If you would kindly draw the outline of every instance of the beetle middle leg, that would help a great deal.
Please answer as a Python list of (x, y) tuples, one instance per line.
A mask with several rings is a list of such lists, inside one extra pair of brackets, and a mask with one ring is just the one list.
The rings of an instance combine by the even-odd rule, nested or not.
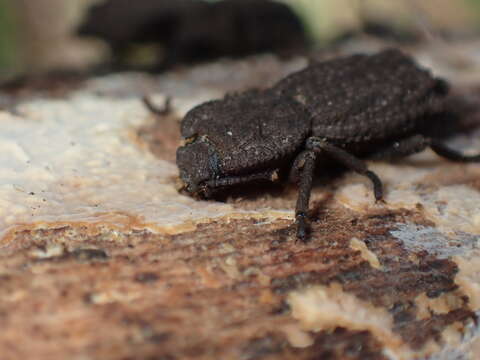
[(305, 242), (307, 235), (307, 225), (306, 220), (315, 167), (315, 163), (318, 153), (324, 153), (341, 163), (349, 169), (368, 177), (372, 181), (374, 189), (374, 193), (376, 201), (382, 201), (383, 197), (383, 188), (381, 180), (374, 172), (370, 171), (364, 162), (342, 149), (330, 144), (324, 140), (316, 137), (309, 137), (306, 142), (306, 150), (299, 154), (295, 160), (290, 176), (291, 180), (299, 179), (299, 194), (297, 199), (295, 215), (297, 226), (297, 238)]
[(306, 148), (318, 152), (323, 152), (342, 164), (349, 169), (369, 178), (373, 185), (375, 198), (377, 202), (383, 201), (383, 185), (379, 177), (374, 172), (370, 171), (364, 162), (348, 152), (338, 147), (327, 142), (327, 141), (317, 137), (311, 137), (307, 139)]
[(426, 149), (429, 145), (429, 141), (421, 135), (413, 135), (413, 136), (396, 141), (387, 146), (380, 149), (370, 156), (369, 155), (369, 159), (376, 160), (392, 160), (415, 154), (420, 152)]
[(429, 145), (432, 150), (438, 155), (452, 161), (461, 162), (480, 162), (480, 154), (472, 155), (466, 155), (450, 148), (438, 140), (434, 139), (429, 139)]
[(395, 142), (389, 146), (377, 152), (370, 157), (372, 159), (393, 159), (415, 154), (424, 150), (429, 147), (438, 155), (452, 161), (461, 162), (480, 162), (480, 154), (474, 155), (466, 155), (460, 152), (450, 148), (437, 139), (429, 138), (418, 134)]

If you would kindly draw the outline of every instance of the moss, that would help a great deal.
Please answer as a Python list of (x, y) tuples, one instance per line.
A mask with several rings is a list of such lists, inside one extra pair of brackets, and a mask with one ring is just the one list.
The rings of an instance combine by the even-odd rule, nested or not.
[[(477, 20), (480, 20), (480, 0), (466, 0), (467, 4), (471, 7), (472, 12), (474, 13)], [(477, 28), (479, 27), (477, 24)]]
[(16, 23), (13, 9), (9, 0), (0, 0), (0, 78), (15, 70), (17, 66), (18, 54), (17, 42), (15, 41), (16, 35)]

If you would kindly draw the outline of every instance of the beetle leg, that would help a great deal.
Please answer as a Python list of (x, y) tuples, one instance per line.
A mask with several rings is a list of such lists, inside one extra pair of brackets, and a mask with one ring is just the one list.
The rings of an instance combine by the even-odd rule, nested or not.
[(212, 191), (218, 190), (219, 188), (226, 187), (243, 184), (250, 182), (257, 181), (273, 181), (277, 180), (278, 176), (278, 169), (274, 169), (258, 173), (255, 173), (243, 176), (235, 176), (223, 177), (218, 179), (214, 179), (206, 181), (203, 185), (203, 190), (204, 194), (207, 198), (210, 197)]
[(307, 225), (306, 221), (312, 185), (315, 167), (316, 153), (312, 150), (306, 150), (299, 154), (295, 160), (292, 168), (291, 177), (299, 179), (299, 192), (296, 205), (295, 215), (297, 226), (297, 238), (305, 243), (307, 235)]
[(167, 97), (162, 108), (160, 108), (155, 104), (152, 102), (151, 98), (146, 95), (142, 97), (142, 101), (148, 110), (153, 114), (159, 116), (165, 116), (171, 113), (172, 109), (171, 102), (171, 97)]
[(311, 150), (305, 150), (297, 155), (290, 170), (288, 178), (290, 182), (294, 183), (298, 183), (305, 163), (308, 157), (312, 155), (309, 154), (313, 151)]
[(306, 148), (318, 152), (323, 151), (331, 157), (345, 166), (349, 169), (367, 177), (371, 180), (374, 190), (374, 195), (377, 202), (383, 201), (383, 186), (381, 181), (375, 173), (369, 170), (366, 164), (361, 160), (344, 150), (327, 142), (327, 141), (317, 137), (311, 137), (307, 139)]
[(458, 162), (480, 162), (480, 154), (472, 155), (465, 155), (458, 151), (452, 149), (447, 146), (438, 140), (434, 139), (428, 139), (430, 147), (436, 154), (447, 159)]
[(453, 161), (462, 162), (480, 162), (480, 154), (468, 156), (448, 147), (438, 140), (425, 137), (421, 135), (414, 135), (414, 136), (407, 138), (401, 140), (393, 143), (391, 146), (381, 150), (370, 157), (372, 159), (391, 159), (411, 155), (420, 152), (429, 147), (438, 155)]
[(407, 156), (420, 152), (426, 149), (430, 145), (429, 141), (421, 135), (415, 135), (410, 137), (399, 140), (394, 142), (388, 146), (369, 156), (370, 159), (377, 160), (390, 160)]

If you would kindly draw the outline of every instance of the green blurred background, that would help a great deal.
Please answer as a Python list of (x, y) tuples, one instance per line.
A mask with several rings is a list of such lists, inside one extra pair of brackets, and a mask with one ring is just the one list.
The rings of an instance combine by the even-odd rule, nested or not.
[[(79, 69), (100, 61), (108, 55), (108, 48), (101, 42), (76, 38), (72, 33), (72, 29), (78, 24), (89, 5), (100, 0), (0, 0), (0, 78), (25, 73), (35, 73), (55, 69)], [(316, 47), (327, 47), (334, 38), (348, 30), (359, 29), (365, 19), (381, 21), (397, 28), (410, 28), (419, 31), (430, 29), (434, 32), (445, 30), (466, 37), (475, 37), (480, 29), (480, 0), (282, 0), (291, 4), (302, 17), (315, 42)]]

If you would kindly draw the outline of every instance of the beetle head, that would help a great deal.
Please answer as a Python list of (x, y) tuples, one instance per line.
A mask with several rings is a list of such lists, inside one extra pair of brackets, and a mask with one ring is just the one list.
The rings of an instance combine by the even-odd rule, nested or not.
[(216, 151), (214, 145), (210, 143), (206, 137), (199, 137), (192, 142), (178, 148), (176, 156), (181, 179), (185, 185), (184, 189), (188, 192), (195, 195), (206, 196), (209, 190), (206, 181), (218, 178), (221, 172), (220, 170), (219, 159)]
[(249, 91), (244, 93), (231, 95), (222, 99), (204, 103), (190, 110), (182, 120), (181, 133), (187, 144), (177, 149), (177, 163), (181, 178), (185, 185), (184, 189), (191, 194), (210, 198), (214, 189), (233, 185), (227, 179), (258, 174), (281, 166), (281, 162), (295, 153), (299, 149), (310, 130), (310, 120), (303, 106), (288, 99), (278, 98), (269, 93), (257, 91)]

